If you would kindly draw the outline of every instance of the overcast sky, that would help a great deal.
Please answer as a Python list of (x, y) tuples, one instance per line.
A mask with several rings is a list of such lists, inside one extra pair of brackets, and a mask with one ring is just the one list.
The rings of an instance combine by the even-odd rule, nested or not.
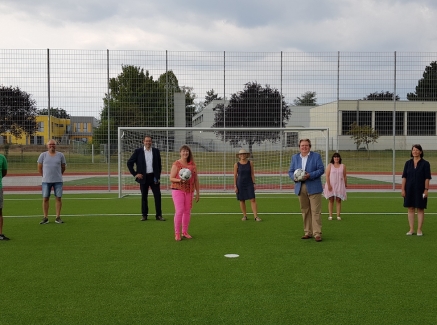
[[(224, 92), (222, 50), (226, 52), (226, 96), (240, 90), (250, 80), (280, 88), (281, 68), (278, 63), (280, 51), (284, 51), (283, 93), (289, 103), (306, 91), (316, 91), (319, 104), (337, 100), (337, 51), (341, 51), (340, 99), (358, 99), (377, 91), (393, 91), (394, 50), (397, 54), (397, 94), (405, 101), (407, 93), (413, 91), (427, 64), (437, 59), (437, 0), (272, 0), (268, 1), (226, 0), (219, 1), (203, 0), (182, 1), (166, 0), (0, 0), (0, 51), (0, 84), (18, 86), (35, 98), (39, 107), (48, 107), (47, 88), (46, 49), (51, 49), (51, 105), (84, 115), (98, 116), (107, 87), (106, 49), (111, 50), (110, 77), (120, 74), (122, 63), (144, 67), (156, 78), (165, 71), (165, 49), (172, 53), (169, 67), (177, 76), (180, 85), (192, 87), (198, 101), (202, 100), (208, 90), (213, 89), (222, 96)], [(205, 55), (197, 55), (197, 51), (211, 51)], [(149, 56), (144, 55), (146, 51), (157, 51)], [(117, 50), (141, 50), (142, 56), (133, 51)], [(185, 55), (177, 51), (194, 51)], [(246, 52), (240, 57), (238, 52)]]
[(267, 1), (227, 0), (218, 1), (204, 0), (181, 1), (165, 0), (105, 0), (0, 0), (0, 11), (1, 49), (83, 49), (199, 51), (309, 51), (403, 51), (434, 52), (437, 48), (437, 1), (433, 0), (274, 0)]

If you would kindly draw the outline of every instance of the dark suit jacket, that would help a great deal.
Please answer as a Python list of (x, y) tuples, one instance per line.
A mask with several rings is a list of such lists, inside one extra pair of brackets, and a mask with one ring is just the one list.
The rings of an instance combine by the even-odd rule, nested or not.
[[(130, 158), (127, 162), (127, 166), (130, 172), (134, 177), (138, 174), (144, 175), (143, 179), (136, 178), (136, 182), (144, 184), (146, 180), (145, 174), (149, 173), (146, 169), (146, 163), (145, 159), (144, 146), (136, 149)], [(162, 167), (160, 152), (157, 148), (152, 147), (152, 152), (153, 158), (152, 162), (154, 176), (159, 182), (161, 173)], [(134, 165), (136, 165), (136, 169), (134, 169)]]

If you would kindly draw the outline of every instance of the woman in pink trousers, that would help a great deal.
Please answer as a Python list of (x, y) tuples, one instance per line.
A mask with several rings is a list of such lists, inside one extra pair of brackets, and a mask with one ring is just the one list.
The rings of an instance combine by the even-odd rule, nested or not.
[[(182, 228), (182, 236), (188, 239), (193, 238), (188, 234), (188, 229), (190, 221), (194, 189), (196, 192), (196, 202), (199, 202), (199, 184), (196, 165), (194, 161), (191, 149), (188, 145), (183, 145), (180, 149), (180, 158), (173, 163), (170, 175), (173, 202), (175, 207), (174, 225), (175, 233), (175, 241), (181, 241), (181, 226)], [(181, 179), (179, 175), (179, 171), (184, 168), (191, 170), (191, 177), (186, 181)]]

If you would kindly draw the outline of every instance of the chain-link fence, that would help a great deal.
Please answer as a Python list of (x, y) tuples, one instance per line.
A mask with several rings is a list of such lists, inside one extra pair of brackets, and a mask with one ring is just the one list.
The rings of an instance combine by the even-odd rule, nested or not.
[[(9, 162), (9, 175), (27, 175), (10, 181), (4, 179), (5, 187), (33, 188), (34, 184), (28, 180), (34, 176), (37, 184), (40, 180), (36, 173), (36, 159), (49, 139), (54, 138), (59, 144), (58, 149), (67, 155), (66, 187), (74, 189), (117, 189), (117, 127), (189, 127), (290, 128), (283, 138), (275, 140), (290, 153), (297, 152), (297, 142), (302, 133), (301, 128), (327, 127), (330, 131), (312, 138), (315, 150), (328, 139), (330, 155), (336, 151), (341, 153), (350, 175), (349, 188), (398, 188), (404, 163), (410, 156), (411, 145), (420, 142), (432, 167), (437, 153), (436, 123), (437, 101), (437, 53), (391, 52), (364, 53), (350, 52), (291, 53), (285, 52), (216, 52), (69, 50), (0, 50), (0, 145)], [(187, 143), (195, 141), (199, 150), (215, 151), (222, 147), (220, 135), (211, 136), (211, 132), (198, 133), (185, 137)], [(272, 139), (254, 139), (243, 135), (228, 142), (235, 149), (252, 147), (262, 150), (264, 143)], [(178, 150), (168, 141), (154, 144), (163, 152)], [(271, 172), (287, 173), (288, 163), (284, 163), (280, 170)]]

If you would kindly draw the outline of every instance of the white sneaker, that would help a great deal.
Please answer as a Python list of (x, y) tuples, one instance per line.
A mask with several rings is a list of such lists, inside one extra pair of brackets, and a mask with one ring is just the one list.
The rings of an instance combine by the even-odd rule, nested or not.
[(331, 215), (329, 218), (328, 216), (328, 220), (332, 220), (332, 219)]
[(337, 217), (337, 220), (341, 220), (341, 217)]

